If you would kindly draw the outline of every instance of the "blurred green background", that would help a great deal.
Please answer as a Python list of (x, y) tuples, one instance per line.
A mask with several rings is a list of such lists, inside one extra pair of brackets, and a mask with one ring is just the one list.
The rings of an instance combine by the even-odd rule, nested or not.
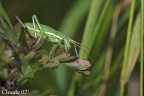
[[(34, 78), (29, 81), (28, 86), (30, 89), (34, 89), (42, 91), (45, 90), (51, 90), (55, 93), (61, 96), (120, 96), (121, 92), (121, 96), (139, 96), (139, 74), (140, 66), (139, 55), (140, 49), (136, 49), (139, 51), (136, 55), (133, 50), (128, 53), (133, 53), (129, 57), (131, 64), (124, 68), (125, 64), (122, 62), (126, 60), (124, 56), (126, 54), (124, 50), (127, 38), (127, 31), (130, 25), (129, 20), (132, 19), (133, 21), (131, 30), (133, 35), (136, 29), (138, 35), (140, 31), (139, 31), (138, 27), (133, 27), (139, 25), (135, 25), (138, 20), (140, 12), (140, 1), (135, 0), (134, 4), (135, 8), (132, 10), (131, 4), (131, 0), (0, 0), (3, 6), (11, 20), (14, 25), (17, 21), (14, 16), (15, 13), (23, 22), (32, 22), (32, 15), (36, 14), (40, 23), (48, 25), (70, 37), (76, 41), (81, 43), (90, 48), (85, 48), (81, 46), (80, 53), (80, 57), (84, 59), (88, 59), (92, 64), (91, 71), (92, 76), (87, 76), (77, 73), (74, 71), (63, 66), (56, 69), (45, 69), (40, 71), (36, 73)], [(114, 51), (106, 57), (107, 52), (110, 52), (110, 50)], [(122, 70), (128, 70), (125, 76)], [(131, 45), (141, 41), (135, 40), (135, 43), (131, 42)], [(71, 53), (74, 54), (74, 49), (70, 49)], [(135, 46), (131, 47), (129, 44), (130, 50), (135, 48)], [(126, 89), (120, 84), (126, 84)], [(131, 9), (134, 13), (130, 15), (130, 11)], [(136, 95), (131, 95), (131, 92), (136, 93)], [(131, 58), (135, 58), (135, 60), (131, 62)], [(124, 89), (124, 95), (122, 95), (122, 89)], [(103, 85), (107, 84), (104, 89)], [(122, 78), (124, 78), (122, 82), (120, 82)], [(83, 51), (84, 49), (86, 52), (85, 54)], [(133, 55), (136, 57), (130, 57)], [(134, 67), (128, 67), (132, 65)], [(117, 32), (113, 34), (110, 33)], [(89, 50), (95, 51), (93, 52)], [(108, 66), (104, 65), (107, 64)], [(131, 77), (131, 79), (128, 78)], [(136, 45), (137, 46), (141, 45)]]

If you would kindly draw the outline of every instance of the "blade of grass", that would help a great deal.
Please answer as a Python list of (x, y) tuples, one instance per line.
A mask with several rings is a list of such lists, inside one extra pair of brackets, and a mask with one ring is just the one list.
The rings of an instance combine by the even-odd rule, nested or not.
[[(105, 62), (104, 67), (104, 72), (103, 70), (104, 76), (103, 81), (105, 81), (101, 83), (100, 87), (99, 96), (104, 96), (106, 89), (107, 85), (108, 84), (104, 82), (108, 82), (107, 81), (109, 77), (109, 75), (111, 63), (113, 50), (113, 44), (112, 43), (116, 35), (117, 26), (119, 15), (121, 11), (121, 4), (123, 3), (118, 3), (120, 4), (116, 6), (118, 7), (115, 8), (112, 24), (111, 31), (110, 33), (109, 44), (106, 54), (106, 61), (110, 61), (108, 62), (109, 63)], [(123, 2), (122, 0), (121, 2)]]
[(139, 13), (134, 24), (133, 30), (131, 38), (130, 46), (129, 53), (128, 62), (127, 69), (126, 78), (124, 78), (128, 81), (134, 68), (134, 67), (139, 56), (140, 50), (140, 15)]
[(0, 2), (0, 16), (4, 17), (11, 29), (13, 29), (13, 27), (7, 14), (3, 8)]
[(121, 63), (123, 57), (124, 49), (123, 47), (119, 52), (114, 61), (113, 62), (114, 65), (113, 65), (111, 69), (112, 71), (110, 73), (110, 78), (114, 76), (117, 71), (117, 70), (121, 69), (121, 65), (122, 61)]
[(127, 83), (122, 79), (126, 77), (127, 68), (128, 60), (129, 53), (130, 41), (132, 27), (134, 12), (135, 4), (135, 0), (132, 0), (130, 12), (129, 19), (128, 27), (126, 41), (125, 49), (124, 56), (124, 60), (121, 74), (123, 77), (121, 77), (120, 82), (120, 96), (124, 96), (125, 83)]
[[(100, 20), (98, 24), (99, 27), (97, 27), (98, 33), (96, 38), (95, 38), (93, 50), (94, 48), (95, 52), (100, 53), (102, 53), (100, 51), (104, 50), (108, 47), (103, 48), (103, 47), (106, 43), (107, 40), (105, 39), (108, 37), (108, 33), (109, 31), (108, 30), (110, 29), (111, 23), (113, 16), (114, 15), (112, 15), (115, 8), (113, 4), (110, 3), (108, 8), (107, 8), (106, 12), (104, 16), (107, 14), (110, 14), (106, 16), (108, 17), (104, 18), (103, 19), (100, 23)], [(91, 55), (94, 57), (95, 57), (95, 54)]]
[[(85, 59), (87, 59), (90, 53), (90, 51), (93, 45), (94, 40), (97, 34), (97, 32), (93, 30), (95, 30), (96, 23), (99, 18), (99, 14), (101, 10), (100, 11), (101, 6), (102, 8), (103, 0), (98, 1), (100, 0), (93, 0), (89, 13), (88, 17), (84, 31), (84, 33), (82, 41), (82, 45), (87, 45), (89, 46), (89, 49), (87, 49), (83, 46), (81, 46), (81, 48), (79, 49), (84, 49), (79, 51), (81, 52), (79, 52), (80, 57), (81, 57)], [(86, 55), (83, 51), (84, 50), (85, 50), (87, 53)], [(110, 0), (106, 0), (108, 1)]]
[(68, 92), (67, 96), (76, 96), (74, 95), (76, 87), (75, 85), (77, 80), (76, 79), (78, 78), (73, 78), (76, 76), (73, 76), (70, 86)]
[[(90, 77), (85, 78), (87, 79), (85, 82), (85, 83), (81, 89), (83, 91), (90, 88), (92, 86), (99, 86), (101, 80), (103, 76), (101, 75), (103, 75), (102, 72), (101, 73), (104, 63), (105, 53), (106, 53), (104, 50), (103, 52), (99, 58), (97, 62), (98, 66), (94, 66), (91, 70), (91, 74)], [(99, 92), (98, 91), (99, 87), (97, 87), (93, 90), (96, 92), (91, 95), (93, 96), (97, 96), (97, 94), (94, 94)], [(97, 69), (97, 70), (94, 69), (98, 68)]]
[(143, 43), (144, 39), (144, 36), (143, 38), (144, 34), (144, 1), (142, 0), (141, 1), (141, 21), (140, 19), (141, 23), (140, 21), (141, 25), (141, 33), (140, 37), (141, 35), (140, 39), (141, 38), (140, 42), (141, 48), (140, 47), (141, 51), (140, 55), (141, 53), (140, 58), (141, 56), (140, 61), (140, 96), (143, 96), (143, 66), (144, 58), (143, 60), (144, 56), (143, 58), (144, 54), (143, 52), (144, 48), (143, 50), (144, 44), (143, 46), (144, 41)]

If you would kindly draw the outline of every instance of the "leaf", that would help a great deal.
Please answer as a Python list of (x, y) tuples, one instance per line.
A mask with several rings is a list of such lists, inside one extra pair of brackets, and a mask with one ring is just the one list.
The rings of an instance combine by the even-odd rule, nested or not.
[(33, 78), (34, 74), (36, 71), (37, 70), (33, 70), (31, 66), (27, 64), (23, 64), (22, 67), (22, 73), (23, 73), (25, 77), (32, 78)]
[(23, 57), (25, 60), (29, 61), (30, 60), (35, 56), (36, 52), (32, 51), (31, 50), (28, 54)]
[(42, 64), (46, 64), (47, 63), (49, 59), (47, 55), (42, 55), (41, 59), (38, 61), (41, 62)]
[(140, 14), (138, 14), (138, 15), (135, 22), (132, 34), (131, 38), (130, 47), (129, 55), (128, 60), (127, 72), (126, 76), (126, 80), (128, 80), (130, 77), (135, 65), (136, 65), (136, 62), (139, 56), (140, 52)]
[(0, 41), (0, 53), (2, 53), (3, 52), (5, 47), (5, 43), (4, 43)]
[(22, 85), (28, 81), (28, 80), (24, 75), (20, 74), (17, 78), (18, 79), (16, 79), (18, 84)]
[(72, 62), (78, 59), (78, 57), (74, 56), (69, 56), (71, 57), (64, 58), (60, 60), (60, 63), (68, 62)]
[(91, 65), (89, 61), (81, 59), (78, 59), (72, 62), (64, 63), (62, 64), (66, 66), (67, 66), (76, 70), (87, 70)]
[(0, 69), (0, 80), (2, 78), (3, 79), (7, 79), (9, 75), (8, 74), (8, 70), (6, 69)]
[(58, 62), (49, 62), (51, 63), (43, 64), (43, 66), (41, 67), (46, 68), (55, 68), (59, 66), (61, 64)]
[(16, 36), (13, 31), (8, 25), (6, 21), (2, 19), (0, 19), (1, 27), (1, 32), (4, 37), (2, 38), (7, 38), (12, 44), (17, 45), (18, 41), (18, 38), (17, 40)]
[(18, 22), (16, 25), (15, 23), (14, 29), (13, 29), (16, 35), (17, 39), (19, 39), (22, 29), (22, 27)]
[(60, 61), (70, 57), (70, 54), (66, 53), (62, 53), (64, 54), (61, 54), (51, 59), (50, 61), (56, 61), (54, 60), (58, 61), (56, 60)]
[(90, 75), (90, 71), (87, 70), (83, 71), (78, 71), (80, 70), (76, 71), (85, 75)]
[(4, 20), (5, 18), (7, 22), (11, 29), (13, 29), (13, 27), (7, 14), (3, 8), (0, 2), (0, 17), (4, 17)]

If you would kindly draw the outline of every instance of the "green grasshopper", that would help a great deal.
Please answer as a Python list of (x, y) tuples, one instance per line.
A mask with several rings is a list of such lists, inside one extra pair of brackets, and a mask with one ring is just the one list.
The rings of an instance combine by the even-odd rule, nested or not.
[[(76, 54), (77, 58), (78, 56), (76, 48), (76, 45), (78, 48), (80, 43), (77, 42), (73, 40), (67, 36), (46, 25), (42, 24), (40, 24), (35, 14), (34, 16), (33, 14), (32, 19), (33, 23), (22, 23), (22, 22), (16, 15), (16, 18), (23, 27), (27, 29), (28, 32), (32, 37), (37, 38), (38, 38), (38, 40), (36, 44), (34, 45), (36, 45), (41, 41), (39, 40), (44, 39), (48, 41), (48, 42), (55, 43), (55, 44), (51, 50), (49, 56), (49, 61), (51, 57), (51, 55), (54, 51), (55, 53), (56, 48), (62, 45), (63, 45), (66, 52), (67, 54), (68, 52), (68, 51), (72, 46), (73, 44), (75, 49)], [(79, 59), (74, 63), (63, 63), (67, 66), (69, 66), (77, 70), (86, 70), (91, 66), (89, 62), (86, 62), (86, 60)], [(82, 62), (81, 63), (83, 62), (83, 64), (79, 64), (78, 62)], [(67, 59), (70, 57), (66, 58)]]
[(78, 56), (76, 48), (76, 45), (78, 48), (80, 43), (77, 42), (73, 40), (67, 36), (58, 31), (57, 31), (54, 29), (46, 25), (42, 24), (40, 24), (35, 14), (34, 16), (33, 14), (32, 19), (33, 23), (24, 23), (24, 25), (16, 15), (16, 17), (19, 22), (21, 22), (22, 26), (27, 29), (29, 33), (32, 37), (36, 38), (40, 37), (39, 38), (36, 44), (37, 45), (39, 43), (41, 38), (46, 39), (48, 42), (55, 43), (55, 44), (51, 50), (49, 56), (50, 59), (51, 57), (51, 55), (55, 50), (58, 46), (63, 45), (66, 52), (68, 52), (68, 50), (73, 46), (71, 46), (73, 43), (75, 50), (77, 56)]

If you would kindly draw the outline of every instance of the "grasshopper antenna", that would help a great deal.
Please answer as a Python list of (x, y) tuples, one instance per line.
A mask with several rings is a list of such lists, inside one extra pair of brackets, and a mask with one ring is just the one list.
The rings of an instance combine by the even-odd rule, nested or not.
[(24, 29), (25, 27), (25, 26), (23, 22), (21, 21), (17, 15), (15, 15), (15, 17), (22, 26)]
[[(29, 33), (26, 31), (24, 31), (26, 35), (25, 36), (26, 42), (27, 44), (26, 45), (29, 50), (31, 49), (31, 42), (29, 42), (30, 40)], [(27, 30), (26, 26), (24, 24), (19, 18), (16, 14), (15, 17), (18, 21), (18, 22), (21, 26), (19, 27), (22, 27)]]

